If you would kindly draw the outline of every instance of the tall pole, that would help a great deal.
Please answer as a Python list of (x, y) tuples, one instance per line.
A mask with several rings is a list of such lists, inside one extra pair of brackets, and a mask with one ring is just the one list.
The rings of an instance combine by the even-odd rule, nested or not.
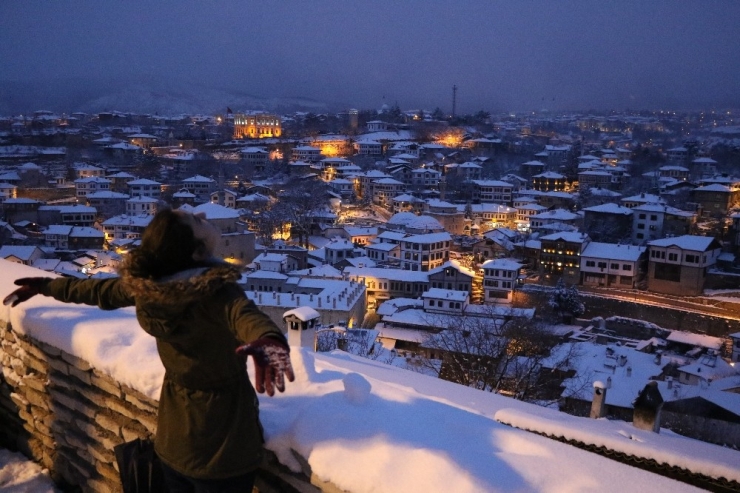
[(453, 84), (453, 89), (452, 108), (452, 118), (455, 118), (456, 114), (456, 98), (457, 86)]

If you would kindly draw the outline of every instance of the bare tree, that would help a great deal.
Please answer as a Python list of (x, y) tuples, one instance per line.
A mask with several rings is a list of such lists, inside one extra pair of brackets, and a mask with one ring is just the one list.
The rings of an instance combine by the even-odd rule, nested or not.
[(443, 315), (429, 316), (428, 324), (432, 327), (442, 328), (439, 332), (433, 333), (422, 344), (424, 355), (420, 361), (426, 370), (435, 372), (440, 378), (485, 391), (501, 393), (525, 400), (534, 400), (542, 397), (546, 383), (540, 376), (543, 360), (550, 357), (550, 351), (558, 342), (558, 338), (545, 326), (530, 318), (515, 315), (513, 310), (503, 317), (499, 309), (491, 307), (489, 313), (478, 316), (449, 316)]
[(297, 235), (298, 245), (308, 247), (308, 238), (312, 233), (315, 222), (314, 219), (317, 213), (327, 210), (328, 202), (326, 193), (327, 189), (326, 185), (321, 182), (303, 179), (295, 179), (286, 184), (285, 191), (279, 196), (280, 210), (291, 225), (291, 230)]

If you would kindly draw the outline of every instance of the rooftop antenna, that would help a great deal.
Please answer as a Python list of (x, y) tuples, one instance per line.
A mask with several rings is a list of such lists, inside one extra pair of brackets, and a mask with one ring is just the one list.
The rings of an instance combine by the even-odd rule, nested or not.
[(453, 84), (453, 88), (452, 108), (452, 118), (455, 118), (456, 114), (456, 100), (457, 86)]

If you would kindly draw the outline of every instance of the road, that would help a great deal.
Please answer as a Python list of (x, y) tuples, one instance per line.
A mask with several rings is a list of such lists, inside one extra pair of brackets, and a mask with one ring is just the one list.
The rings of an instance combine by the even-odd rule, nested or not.
[(709, 297), (680, 297), (658, 294), (637, 290), (622, 290), (610, 288), (598, 288), (583, 286), (578, 286), (579, 292), (593, 296), (636, 302), (675, 309), (680, 309), (715, 316), (723, 317), (735, 320), (740, 320), (740, 303), (734, 304), (724, 304), (724, 306), (715, 306), (720, 302)]

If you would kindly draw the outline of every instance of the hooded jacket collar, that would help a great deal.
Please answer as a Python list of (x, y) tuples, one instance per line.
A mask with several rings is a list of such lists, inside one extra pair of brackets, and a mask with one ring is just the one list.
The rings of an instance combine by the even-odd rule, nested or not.
[(136, 298), (143, 301), (147, 304), (166, 305), (177, 305), (189, 303), (213, 294), (226, 284), (236, 282), (241, 276), (240, 271), (231, 265), (221, 261), (214, 259), (202, 266), (189, 269), (156, 280), (134, 276), (126, 264), (119, 271), (123, 282)]

